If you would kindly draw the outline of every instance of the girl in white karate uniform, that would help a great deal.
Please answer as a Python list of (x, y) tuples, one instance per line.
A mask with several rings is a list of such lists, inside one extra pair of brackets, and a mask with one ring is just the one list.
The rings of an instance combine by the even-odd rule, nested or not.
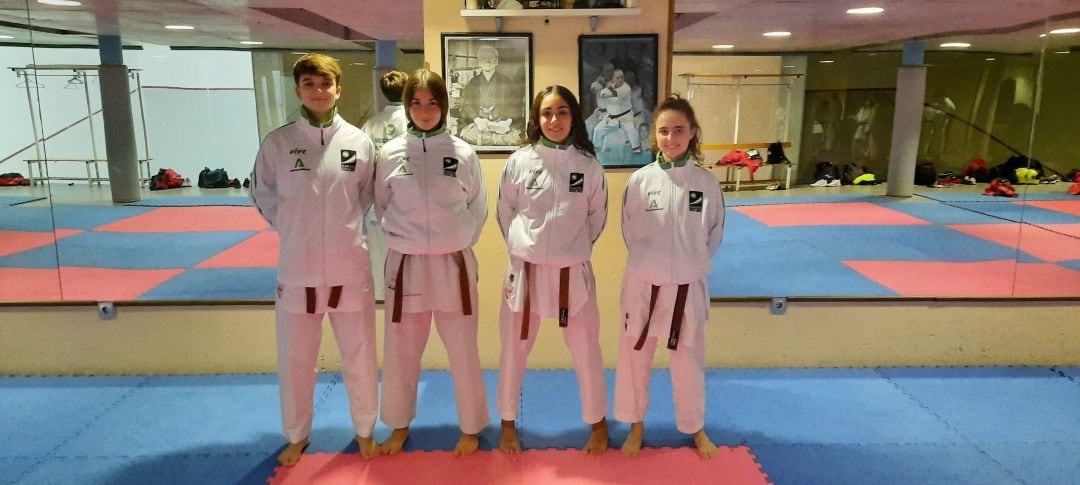
[(375, 209), (382, 226), (388, 248), (385, 269), (385, 332), (381, 420), (395, 431), (382, 446), (383, 453), (394, 454), (401, 450), (408, 436), (410, 424), (415, 415), (421, 360), (433, 320), (450, 358), (461, 436), (453, 452), (458, 455), (470, 454), (478, 448), (478, 434), (489, 422), (485, 392), (477, 346), (477, 263), (472, 248), (479, 236), (487, 214), (486, 193), (477, 156), (467, 143), (445, 131), (449, 103), (445, 83), (438, 74), (421, 68), (407, 79), (403, 96), (409, 120), (408, 134), (390, 140), (380, 149), (375, 178)]
[(592, 247), (605, 226), (607, 214), (607, 194), (603, 168), (597, 160), (576, 98), (566, 87), (550, 86), (537, 94), (533, 102), (527, 130), (527, 144), (511, 155), (505, 164), (500, 184), (497, 211), (498, 221), (510, 253), (510, 264), (503, 284), (500, 317), (501, 348), (498, 405), (502, 420), (501, 451), (519, 453), (521, 448), (516, 429), (523, 373), (537, 334), (541, 318), (558, 318), (577, 373), (582, 404), (582, 420), (592, 426), (592, 433), (583, 450), (589, 454), (600, 454), (607, 450), (607, 399), (599, 337), (599, 317), (593, 273), (590, 261)]
[(616, 376), (615, 418), (631, 424), (631, 430), (621, 449), (629, 457), (640, 453), (644, 433), (643, 420), (647, 411), (649, 378), (658, 338), (668, 346), (678, 431), (692, 435), (700, 457), (707, 459), (714, 457), (717, 450), (704, 429), (705, 395), (704, 368), (704, 325), (708, 321), (709, 295), (706, 282), (712, 259), (721, 242), (724, 219), (724, 202), (721, 189), (713, 174), (695, 164), (703, 159), (700, 149), (700, 128), (690, 103), (674, 95), (663, 102), (654, 113), (651, 143), (658, 160), (632, 173), (627, 185), (622, 210), (622, 230), (629, 255), (622, 286), (621, 303), (623, 317)]

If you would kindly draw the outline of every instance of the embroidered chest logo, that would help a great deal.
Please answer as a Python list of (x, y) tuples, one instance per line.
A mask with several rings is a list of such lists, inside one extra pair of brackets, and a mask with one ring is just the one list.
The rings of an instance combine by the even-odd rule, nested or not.
[(528, 179), (528, 183), (526, 185), (526, 190), (535, 190), (543, 188), (543, 183), (540, 179), (544, 172), (544, 169), (533, 169), (529, 171)]
[(340, 153), (341, 159), (341, 170), (348, 172), (355, 172), (356, 165), (357, 161), (357, 152), (353, 150), (342, 149)]
[(662, 195), (660, 190), (652, 190), (647, 193), (648, 197), (648, 204), (645, 211), (654, 211), (663, 210), (663, 207), (660, 202), (661, 195)]
[(393, 176), (402, 176), (413, 175), (408, 169), (406, 164), (407, 160), (405, 160), (398, 168), (393, 171)]
[(290, 150), (289, 154), (292, 155), (301, 155), (306, 154), (306, 149), (299, 148), (295, 148), (291, 150)]
[(688, 207), (690, 212), (701, 212), (703, 207), (704, 200), (703, 193), (699, 191), (689, 191), (688, 202), (689, 206)]
[(305, 167), (303, 160), (301, 158), (297, 158), (294, 164), (294, 167), (289, 171), (291, 172), (302, 171), (309, 171), (310, 169)]
[(443, 172), (444, 176), (456, 177), (456, 172), (457, 172), (459, 163), (457, 159), (450, 157), (443, 157)]
[(584, 173), (571, 172), (569, 182), (569, 192), (576, 193), (582, 193), (584, 186)]

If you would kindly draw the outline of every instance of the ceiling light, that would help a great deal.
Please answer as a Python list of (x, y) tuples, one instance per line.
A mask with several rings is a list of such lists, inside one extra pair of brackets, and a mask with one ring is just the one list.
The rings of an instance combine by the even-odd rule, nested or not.
[(8, 35), (0, 35), (0, 39), (12, 39), (15, 37)]
[(984, 59), (987, 61), (995, 61), (996, 59), (997, 58), (989, 57)]
[(771, 32), (766, 32), (762, 34), (763, 36), (770, 37), (776, 37), (778, 38), (783, 37), (787, 37), (791, 35), (791, 32), (783, 31), (775, 31)]
[(792, 69), (796, 67), (797, 66), (791, 65), (784, 65), (783, 68), (787, 68)]
[(1039, 37), (1042, 38), (1046, 37), (1046, 34), (1040, 34)]
[(1068, 50), (1064, 50), (1066, 51), (1056, 51), (1053, 53), (1058, 54), (1069, 54), (1072, 52)]
[(165, 28), (171, 30), (194, 30), (194, 26), (184, 25), (166, 25)]
[(310, 53), (306, 52), (292, 52), (292, 54), (297, 55), (306, 55)]
[(248, 45), (261, 45), (264, 43), (261, 41), (240, 41), (241, 44)]
[(832, 60), (822, 60), (818, 63), (827, 64), (833, 63), (836, 61)]
[(1056, 29), (1049, 32), (1051, 34), (1069, 34), (1080, 33), (1080, 28), (1062, 28), (1060, 29)]
[(971, 46), (971, 44), (962, 42), (948, 42), (940, 44), (940, 47), (947, 48), (967, 48)]
[(46, 5), (59, 6), (66, 6), (70, 7), (81, 6), (81, 2), (72, 0), (37, 0), (38, 3)]
[(861, 7), (857, 8), (852, 8), (847, 10), (846, 13), (850, 14), (859, 15), (877, 14), (881, 13), (885, 10), (880, 7)]
[(716, 44), (711, 46), (714, 49), (733, 49), (735, 46), (731, 44)]
[(366, 63), (362, 62), (353, 62), (352, 65), (362, 66), (366, 66)]

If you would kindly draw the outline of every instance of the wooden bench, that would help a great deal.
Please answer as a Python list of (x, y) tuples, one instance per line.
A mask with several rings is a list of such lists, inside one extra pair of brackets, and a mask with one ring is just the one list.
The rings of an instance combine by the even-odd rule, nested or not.
[[(50, 180), (72, 180), (79, 181), (83, 180), (100, 185), (102, 181), (107, 181), (108, 177), (101, 177), (99, 164), (107, 163), (108, 159), (82, 158), (47, 158), (43, 159), (26, 159), (28, 175), (27, 179), (33, 185)], [(85, 164), (86, 172), (86, 177), (53, 177), (48, 174), (48, 164), (56, 162), (76, 162)], [(139, 159), (138, 164), (140, 182), (147, 182), (151, 176), (151, 159)]]
[[(745, 183), (741, 181), (742, 170), (747, 167), (739, 165), (713, 165), (713, 168), (723, 168), (725, 172), (721, 185), (731, 187), (733, 191), (739, 191), (743, 185), (768, 185), (774, 183), (783, 183), (784, 189), (790, 189), (792, 169), (796, 165), (791, 162), (785, 162), (781, 164), (766, 164), (765, 166), (774, 167), (781, 165), (786, 166), (785, 178), (781, 179), (773, 179), (757, 180)], [(733, 149), (741, 150), (756, 149), (761, 150), (763, 156), (771, 143), (739, 143), (735, 144), (702, 144), (701, 151), (721, 151), (722, 155)], [(781, 142), (783, 148), (791, 148), (791, 142)]]

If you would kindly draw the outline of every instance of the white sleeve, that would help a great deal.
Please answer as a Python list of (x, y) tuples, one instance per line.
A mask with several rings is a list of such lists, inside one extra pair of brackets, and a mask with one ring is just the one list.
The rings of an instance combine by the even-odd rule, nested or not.
[[(600, 183), (596, 190), (591, 194), (588, 203), (588, 211), (587, 220), (589, 225), (590, 237), (594, 245), (605, 227), (608, 214), (608, 195), (604, 170), (600, 169), (596, 171), (600, 179)], [(595, 162), (599, 167), (599, 162)]]
[[(359, 195), (358, 200), (360, 205), (361, 213), (366, 214), (371, 207), (374, 197), (374, 182), (376, 162), (376, 155), (373, 142), (365, 134), (360, 149), (357, 154), (357, 161), (358, 169), (363, 170), (359, 186)], [(359, 168), (362, 162), (362, 168)]]
[(712, 211), (708, 237), (708, 249), (710, 255), (715, 255), (722, 241), (725, 218), (725, 213), (726, 209), (722, 190), (717, 190), (717, 195), (719, 199), (719, 210)]
[(251, 175), (250, 196), (253, 203), (261, 215), (271, 226), (275, 226), (278, 203), (278, 194), (275, 169), (266, 152), (270, 151), (270, 144), (264, 141), (258, 152)]
[(379, 151), (376, 161), (373, 165), (374, 179), (373, 178), (374, 191), (374, 209), (376, 216), (376, 220), (381, 224), (383, 220), (384, 213), (388, 206), (391, 196), (391, 191), (388, 179), (388, 175), (393, 168), (393, 161), (388, 156), (387, 149), (388, 145), (384, 145)]
[(629, 251), (631, 242), (636, 236), (633, 229), (633, 224), (634, 202), (637, 200), (630, 196), (630, 191), (633, 190), (635, 183), (635, 177), (632, 175), (629, 179), (623, 193), (622, 202), (622, 215), (621, 213), (622, 225), (621, 229), (625, 245)]
[(468, 158), (472, 173), (472, 178), (470, 186), (467, 193), (467, 208), (472, 215), (476, 224), (475, 232), (471, 240), (470, 246), (475, 245), (479, 238), (483, 228), (488, 212), (486, 188), (485, 188), (480, 164), (477, 155), (470, 151)]
[(505, 241), (509, 242), (509, 232), (512, 221), (517, 214), (518, 206), (518, 199), (520, 188), (518, 184), (514, 183), (515, 156), (511, 155), (504, 166), (497, 196), (497, 212), (496, 217)]

